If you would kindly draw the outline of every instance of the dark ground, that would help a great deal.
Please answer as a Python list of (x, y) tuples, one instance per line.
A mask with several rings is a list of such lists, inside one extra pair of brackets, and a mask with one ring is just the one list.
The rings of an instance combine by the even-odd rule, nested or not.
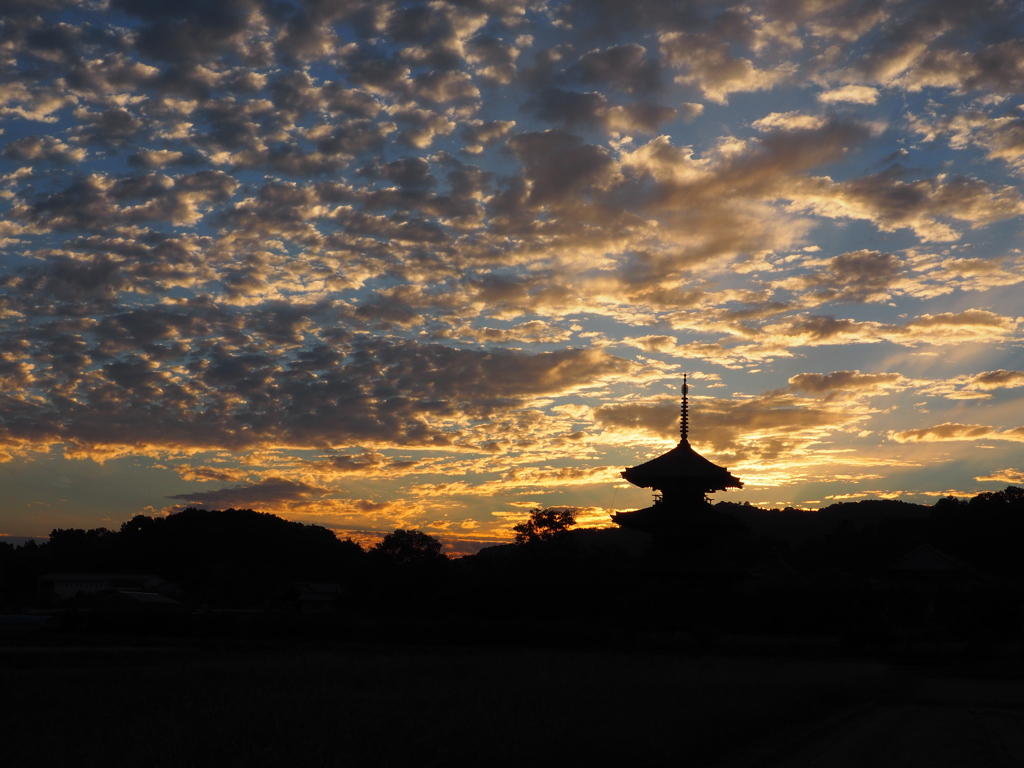
[(819, 717), (875, 700), (891, 681), (888, 668), (872, 663), (525, 650), (305, 647), (167, 647), (154, 643), (146, 647), (7, 648), (0, 651), (0, 688), (3, 692), (0, 732), (5, 768), (215, 766), (403, 766), (706, 765)]
[(1024, 681), (1016, 671), (954, 668), (901, 669), (902, 682), (876, 700), (772, 737), (722, 763), (722, 768), (750, 768), (769, 765), (781, 768), (838, 768), (846, 766), (872, 766), (876, 768), (951, 768), (958, 767), (1013, 768), (1024, 765)]

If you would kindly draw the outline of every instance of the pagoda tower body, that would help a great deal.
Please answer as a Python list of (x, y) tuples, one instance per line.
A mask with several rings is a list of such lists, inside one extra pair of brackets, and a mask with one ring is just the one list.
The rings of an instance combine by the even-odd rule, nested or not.
[(706, 494), (731, 488), (742, 488), (743, 483), (725, 468), (717, 465), (698, 454), (688, 443), (688, 385), (683, 377), (679, 444), (668, 452), (647, 462), (624, 470), (620, 476), (636, 486), (655, 489), (656, 493), (654, 505), (643, 509), (613, 514), (612, 519), (617, 525), (651, 534), (657, 547), (659, 540), (677, 543), (680, 536), (688, 537), (715, 527), (715, 522), (720, 516), (711, 509)]

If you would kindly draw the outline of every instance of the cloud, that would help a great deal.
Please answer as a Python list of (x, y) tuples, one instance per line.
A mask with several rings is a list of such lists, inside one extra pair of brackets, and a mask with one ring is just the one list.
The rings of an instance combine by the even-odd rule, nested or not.
[(463, 126), (463, 135), (468, 143), (464, 150), (472, 154), (482, 153), (485, 145), (504, 138), (515, 126), (515, 121), (492, 121), (472, 120)]
[(9, 118), (16, 117), (33, 121), (49, 123), (56, 122), (57, 118), (54, 113), (77, 102), (75, 97), (58, 86), (30, 88), (21, 82), (0, 83), (0, 116)]
[(659, 59), (647, 57), (648, 50), (643, 46), (633, 42), (604, 49), (594, 49), (582, 55), (575, 66), (582, 83), (610, 87), (629, 93), (654, 91), (661, 87), (661, 68)]
[(423, 109), (408, 107), (401, 107), (390, 112), (400, 127), (398, 137), (412, 149), (425, 149), (430, 147), (436, 137), (449, 135), (455, 131), (458, 125), (445, 114), (428, 109)]
[(1004, 94), (1018, 93), (1024, 81), (1024, 75), (1019, 58), (1024, 48), (1019, 40), (1008, 40), (997, 43), (993, 42), (973, 51), (965, 51), (950, 47), (937, 46), (927, 51), (922, 44), (901, 49), (902, 58), (888, 57), (894, 66), (873, 69), (868, 71), (869, 76), (877, 77), (886, 84), (915, 92), (931, 87), (969, 91), (975, 89)]
[(789, 379), (790, 389), (817, 394), (830, 394), (836, 392), (884, 391), (892, 388), (900, 383), (903, 378), (900, 374), (893, 373), (875, 374), (862, 374), (858, 371), (837, 371), (829, 374), (809, 373), (799, 374)]
[(901, 324), (886, 324), (870, 321), (861, 322), (827, 315), (800, 315), (787, 320), (783, 323), (771, 323), (763, 326), (764, 342), (800, 346), (810, 346), (855, 343), (878, 343), (884, 341), (911, 346), (951, 344), (962, 343), (974, 340), (980, 342), (1009, 338), (1017, 331), (1019, 324), (1017, 320), (984, 310), (970, 310), (960, 313), (942, 313), (935, 315), (923, 315)]
[(924, 298), (945, 295), (957, 289), (964, 291), (984, 291), (997, 287), (1014, 285), (1024, 281), (1024, 273), (1021, 269), (1024, 264), (1024, 258), (1019, 255), (987, 258), (954, 258), (925, 253), (919, 254), (911, 253), (906, 260), (913, 273), (905, 273), (901, 286), (907, 293)]
[(876, 104), (879, 94), (878, 90), (872, 87), (856, 85), (848, 85), (819, 93), (816, 98), (820, 102), (828, 104), (844, 102), (862, 104)]
[(460, 481), (435, 484), (422, 484), (413, 487), (411, 491), (414, 496), (421, 497), (452, 496), (482, 496), (489, 497), (500, 493), (519, 492), (526, 490), (536, 491), (545, 489), (579, 485), (608, 484), (616, 481), (621, 470), (617, 467), (603, 466), (594, 467), (517, 467), (504, 473), (497, 479), (472, 482)]
[(267, 477), (254, 484), (242, 485), (210, 491), (201, 491), (173, 495), (168, 498), (213, 508), (258, 508), (270, 506), (275, 507), (288, 502), (299, 502), (307, 500), (312, 496), (327, 493), (326, 489), (278, 477)]
[(92, 174), (34, 203), (17, 205), (13, 211), (14, 217), (48, 229), (97, 231), (152, 222), (185, 225), (196, 223), (202, 216), (204, 206), (228, 200), (239, 184), (236, 180), (219, 171), (201, 171), (176, 177), (159, 174), (116, 179), (106, 175)]
[[(501, 85), (508, 85), (514, 82), (518, 74), (516, 63), (521, 52), (520, 40), (512, 43), (487, 34), (478, 34), (465, 43), (466, 58), (474, 67), (477, 74), (487, 83)], [(521, 40), (522, 43), (527, 44), (525, 40)]]
[(974, 387), (986, 390), (1024, 386), (1024, 372), (1018, 371), (1010, 371), (999, 369), (998, 370), (985, 372), (978, 374), (972, 379), (971, 383)]
[(753, 122), (751, 126), (760, 131), (783, 130), (814, 130), (822, 127), (828, 122), (824, 117), (793, 112), (779, 113), (774, 112)]
[(531, 132), (519, 134), (509, 139), (508, 144), (523, 164), (525, 178), (530, 185), (526, 203), (533, 206), (566, 204), (592, 187), (599, 187), (611, 181), (615, 164), (607, 152), (601, 147), (585, 143), (581, 138), (562, 131), (549, 130), (540, 133)]
[(467, 326), (442, 335), (457, 338), (472, 339), (481, 343), (496, 342), (504, 343), (531, 344), (551, 343), (567, 341), (573, 333), (543, 321), (535, 320), (505, 328), (480, 327), (476, 328)]
[(212, 340), (181, 350), (183, 364), (166, 366), (150, 356), (134, 355), (108, 363), (97, 374), (84, 372), (91, 362), (85, 355), (69, 356), (74, 347), (64, 341), (67, 380), (60, 387), (90, 402), (90, 409), (78, 409), (64, 398), (47, 404), (10, 395), (5, 408), (35, 422), (30, 431), (8, 420), (0, 432), (0, 441), (14, 445), (25, 440), (63, 442), (79, 455), (119, 455), (125, 452), (191, 451), (219, 449), (242, 451), (280, 444), (318, 448), (341, 444), (444, 446), (477, 450), (494, 435), (478, 439), (466, 426), (466, 419), (491, 419), (523, 406), (534, 397), (569, 394), (630, 373), (636, 366), (599, 350), (567, 349), (531, 354), (509, 350), (459, 350), (437, 344), (398, 344), (383, 340), (356, 341), (345, 364), (335, 356), (307, 357), (312, 366), (287, 366), (269, 352), (239, 351)]
[(30, 136), (18, 139), (7, 144), (0, 153), (3, 158), (22, 162), (46, 160), (58, 164), (83, 162), (87, 155), (86, 149), (70, 147), (58, 138), (47, 136)]
[(135, 40), (135, 47), (145, 55), (186, 66), (207, 58), (235, 54), (244, 59), (252, 44), (262, 36), (257, 34), (250, 37), (249, 33), (257, 9), (255, 4), (241, 0), (227, 4), (206, 4), (192, 3), (176, 11), (168, 7), (154, 5), (138, 0), (114, 0), (112, 5), (115, 10), (138, 18), (144, 23)]
[(990, 426), (978, 425), (968, 425), (957, 423), (945, 423), (931, 427), (889, 433), (889, 438), (901, 443), (916, 442), (969, 441), (984, 439), (1024, 442), (1024, 428), (1005, 430), (999, 430)]
[(733, 56), (728, 41), (703, 33), (676, 31), (667, 31), (658, 34), (659, 48), (665, 61), (673, 68), (682, 71), (675, 77), (676, 82), (691, 84), (698, 88), (708, 100), (724, 105), (732, 93), (768, 90), (791, 77), (796, 69), (786, 63), (769, 69), (759, 69), (751, 59)]
[[(674, 120), (678, 114), (675, 109), (651, 102), (633, 102), (622, 105), (612, 105), (604, 95), (594, 92), (581, 93), (550, 86), (543, 90), (531, 104), (535, 106), (538, 114), (544, 120), (560, 123), (570, 129), (580, 126), (601, 126), (613, 133), (639, 132), (651, 134), (656, 132), (661, 124)], [(685, 104), (683, 117), (691, 119), (702, 111), (701, 105)]]
[(167, 3), (120, 0), (82, 5), (17, 0), (4, 15), (5, 84), (0, 85), (0, 319), (0, 456), (19, 465), (33, 451), (60, 447), (63, 457), (162, 462), (176, 482), (227, 485), (209, 503), (264, 503), (363, 532), (406, 521), (463, 533), (520, 492), (546, 504), (562, 483), (592, 494), (623, 454), (659, 451), (674, 438), (676, 403), (658, 395), (697, 360), (721, 397), (704, 399), (694, 439), (762, 487), (791, 487), (823, 477), (859, 477), (862, 464), (895, 466), (901, 446), (877, 428), (876, 394), (905, 418), (898, 434), (957, 419), (966, 398), (1004, 451), (1016, 432), (1004, 422), (1022, 329), (1014, 291), (1024, 278), (1024, 258), (1013, 239), (1021, 219), (1021, 48), (1013, 3), (769, 2), (749, 9), (716, 3), (608, 2), (263, 3), (255, 0)]
[(791, 197), (793, 207), (827, 217), (867, 220), (883, 231), (891, 232), (903, 228), (911, 229), (923, 242), (947, 242), (959, 240), (962, 234), (945, 219), (961, 221), (975, 227), (1012, 218), (1024, 214), (1024, 202), (1016, 189), (1007, 185), (997, 187), (977, 179), (941, 175), (928, 179), (903, 181), (892, 170), (840, 182), (824, 177), (803, 179), (787, 197)]
[[(801, 399), (789, 394), (770, 393), (765, 395), (734, 401), (704, 397), (691, 400), (690, 440), (699, 450), (706, 449), (730, 463), (790, 460), (804, 453), (809, 445), (824, 435), (849, 427), (868, 417), (869, 412), (859, 407), (840, 404), (823, 406), (821, 401)], [(600, 406), (594, 410), (594, 421), (603, 428), (621, 432), (626, 440), (655, 436), (662, 439), (678, 437), (678, 401), (665, 399)]]
[(862, 303), (883, 301), (887, 300), (898, 283), (904, 267), (897, 257), (891, 254), (874, 251), (861, 250), (856, 252), (845, 253), (823, 263), (824, 270), (778, 282), (773, 285), (808, 294), (820, 302)]
[(998, 470), (987, 475), (973, 478), (977, 481), (982, 482), (994, 482), (1005, 483), (1018, 486), (1024, 484), (1024, 471), (1008, 468), (1006, 469)]
[(984, 310), (968, 310), (960, 313), (949, 312), (932, 315), (923, 315), (910, 321), (902, 326), (897, 326), (887, 331), (886, 335), (891, 339), (903, 338), (911, 343), (952, 343), (974, 339), (982, 340), (1004, 337), (1014, 332), (1021, 322)]
[(303, 467), (319, 475), (363, 476), (376, 477), (393, 474), (405, 474), (420, 468), (423, 462), (416, 460), (397, 460), (376, 451), (365, 451), (360, 454), (337, 454), (305, 462)]
[(1011, 116), (993, 117), (980, 110), (972, 110), (950, 115), (933, 115), (928, 118), (910, 117), (911, 129), (921, 136), (923, 142), (932, 142), (943, 136), (948, 136), (949, 147), (960, 151), (971, 146), (979, 146), (987, 151), (987, 160), (1001, 160), (1019, 172), (1024, 165), (1024, 118)]
[(238, 482), (244, 480), (248, 473), (242, 470), (225, 467), (193, 466), (186, 464), (177, 464), (172, 467), (184, 480), (194, 482)]

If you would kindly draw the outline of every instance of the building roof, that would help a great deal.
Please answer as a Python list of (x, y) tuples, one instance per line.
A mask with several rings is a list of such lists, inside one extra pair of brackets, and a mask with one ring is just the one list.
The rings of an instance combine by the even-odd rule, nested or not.
[(743, 484), (726, 469), (713, 463), (695, 452), (684, 437), (676, 447), (656, 458), (622, 472), (621, 476), (632, 484), (642, 487), (652, 487), (657, 488), (661, 485), (678, 485), (683, 484), (703, 486), (704, 490), (724, 490), (728, 488), (742, 488)]
[(911, 552), (889, 563), (887, 568), (891, 571), (914, 572), (966, 572), (975, 570), (965, 563), (938, 550), (929, 544), (923, 544)]
[(675, 448), (656, 458), (622, 472), (621, 476), (629, 482), (640, 487), (652, 487), (657, 489), (670, 486), (686, 486), (705, 491), (724, 490), (729, 487), (742, 488), (743, 484), (723, 467), (716, 465), (693, 450), (688, 441), (689, 416), (688, 411), (688, 389), (687, 378), (685, 374), (681, 392), (680, 423), (680, 442)]

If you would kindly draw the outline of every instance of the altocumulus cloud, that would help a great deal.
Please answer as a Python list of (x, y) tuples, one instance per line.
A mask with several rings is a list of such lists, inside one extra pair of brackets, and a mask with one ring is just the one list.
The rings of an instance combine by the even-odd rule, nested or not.
[[(889, 494), (926, 443), (963, 444), (989, 439), (997, 466), (1020, 466), (1016, 423), (1003, 423), (1020, 407), (1019, 309), (1022, 137), (1023, 43), (1013, 5), (1001, 2), (755, 3), (430, 2), (213, 0), (178, 5), (119, 0), (104, 4), (8, 2), (0, 22), (0, 248), (0, 458), (6, 459), (16, 534), (60, 527), (60, 517), (36, 518), (35, 462), (92, 459), (126, 472), (173, 472), (176, 502), (316, 511), (364, 533), (397, 524), (498, 536), (524, 493), (540, 502), (610, 509), (613, 471), (672, 444), (681, 372), (695, 374), (694, 440), (794, 502), (809, 482), (830, 482), (837, 498), (868, 476)], [(965, 464), (960, 478), (937, 473), (922, 493), (1017, 475)], [(144, 492), (125, 515), (163, 501)], [(83, 514), (99, 514), (102, 500), (82, 496)]]

